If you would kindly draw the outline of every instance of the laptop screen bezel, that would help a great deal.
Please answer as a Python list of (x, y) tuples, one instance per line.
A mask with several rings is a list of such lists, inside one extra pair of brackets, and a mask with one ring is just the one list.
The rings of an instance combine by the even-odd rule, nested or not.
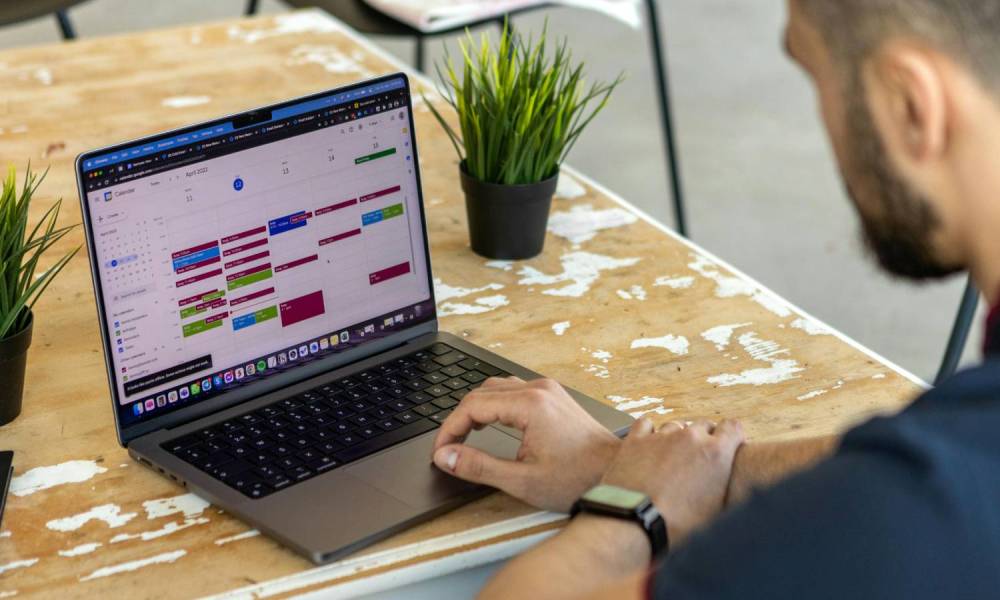
[(240, 387), (151, 419), (122, 426), (119, 412), (122, 408), (116, 383), (117, 374), (114, 366), (111, 330), (105, 316), (105, 305), (96, 255), (95, 239), (84, 181), (84, 162), (96, 156), (210, 127), (226, 124), (249, 115), (267, 111), (273, 111), (395, 79), (403, 79), (405, 89), (414, 174), (416, 178), (421, 229), (425, 258), (427, 282), (432, 307), (436, 307), (418, 151), (416, 143), (415, 126), (410, 81), (405, 73), (398, 72), (274, 104), (261, 106), (223, 117), (92, 150), (79, 155), (76, 160), (76, 176), (96, 304), (117, 435), (121, 446), (127, 446), (129, 441), (153, 431), (177, 426), (253, 399), (262, 395), (341, 367), (405, 343), (414, 338), (437, 331), (437, 308), (432, 308), (427, 320), (387, 336), (306, 364), (286, 372)]

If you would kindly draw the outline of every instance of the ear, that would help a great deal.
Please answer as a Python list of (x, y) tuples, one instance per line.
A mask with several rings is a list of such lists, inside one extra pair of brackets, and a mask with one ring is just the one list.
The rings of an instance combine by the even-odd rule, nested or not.
[(873, 114), (887, 144), (891, 149), (916, 162), (924, 162), (944, 154), (948, 139), (948, 106), (942, 74), (930, 53), (921, 48), (905, 42), (888, 42), (873, 55), (867, 70), (869, 97)]

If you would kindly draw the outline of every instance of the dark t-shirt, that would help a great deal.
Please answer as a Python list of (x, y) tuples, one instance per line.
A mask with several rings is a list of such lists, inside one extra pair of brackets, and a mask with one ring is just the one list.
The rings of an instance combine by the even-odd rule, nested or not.
[[(982, 366), (962, 373), (922, 397), (896, 417), (875, 419), (849, 432), (835, 455), (815, 468), (752, 497), (747, 503), (728, 513), (665, 560), (650, 579), (651, 597), (659, 599), (895, 598), (916, 599), (1000, 598), (1000, 348), (988, 348), (988, 358)], [(1000, 319), (991, 320), (991, 345), (1000, 346)]]

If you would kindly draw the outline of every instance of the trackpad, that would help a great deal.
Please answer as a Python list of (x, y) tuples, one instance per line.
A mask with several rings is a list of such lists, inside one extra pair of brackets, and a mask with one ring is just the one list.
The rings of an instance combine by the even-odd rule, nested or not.
[[(346, 469), (352, 475), (411, 506), (424, 510), (452, 501), (461, 496), (474, 494), (479, 486), (462, 481), (443, 472), (432, 464), (431, 456), (435, 435), (425, 435)], [(475, 431), (468, 436), (466, 444), (501, 458), (513, 460), (520, 445), (519, 441), (488, 426), (480, 431)]]

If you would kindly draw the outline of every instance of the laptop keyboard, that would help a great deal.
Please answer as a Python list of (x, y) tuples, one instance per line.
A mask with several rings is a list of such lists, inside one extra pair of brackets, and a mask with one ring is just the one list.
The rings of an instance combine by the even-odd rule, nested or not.
[(438, 342), (425, 349), (271, 404), (162, 444), (164, 449), (251, 498), (261, 498), (437, 428), (465, 395), (489, 377), (509, 375), (500, 369)]

